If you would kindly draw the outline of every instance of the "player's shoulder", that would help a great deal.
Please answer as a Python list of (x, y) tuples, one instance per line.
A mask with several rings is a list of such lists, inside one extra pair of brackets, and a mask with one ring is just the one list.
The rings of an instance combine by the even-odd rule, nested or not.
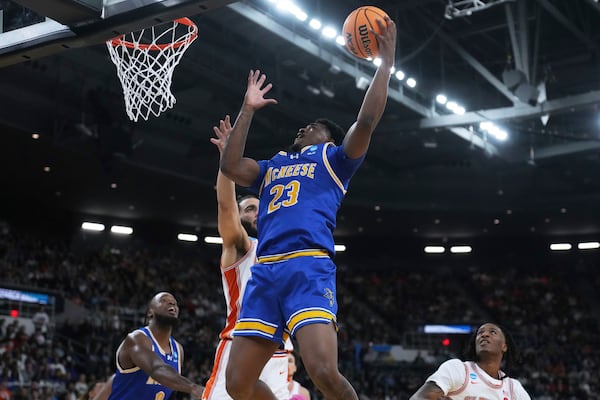
[(282, 151), (277, 152), (271, 159), (272, 160), (282, 158), (282, 157), (286, 158), (291, 154), (286, 151), (280, 150)]
[(331, 142), (327, 142), (322, 145), (326, 146), (325, 151), (327, 158), (331, 160), (331, 159), (335, 158), (341, 162), (353, 164), (360, 164), (365, 157), (366, 153), (362, 156), (355, 159), (351, 159), (346, 153), (343, 144), (337, 145)]
[(447, 376), (453, 376), (459, 379), (464, 379), (467, 373), (467, 363), (461, 360), (456, 358), (452, 358), (445, 361), (439, 366), (436, 373)]
[(133, 330), (128, 333), (128, 336), (131, 337), (144, 336), (148, 337), (147, 331), (146, 333), (147, 328), (141, 327)]
[(152, 336), (147, 326), (145, 327), (141, 327), (130, 331), (125, 340), (132, 340), (137, 341), (135, 342), (141, 341), (145, 343), (152, 343)]
[(149, 336), (141, 329), (136, 329), (128, 333), (117, 350), (119, 354), (127, 354), (131, 351), (136, 351), (143, 348), (152, 349), (152, 342)]
[(527, 392), (522, 385), (520, 381), (514, 378), (508, 378), (512, 381), (513, 389), (516, 395), (518, 400), (529, 400), (530, 398), (529, 394)]
[(456, 358), (452, 358), (445, 361), (440, 365), (442, 366), (456, 368), (460, 367), (464, 368), (464, 367), (466, 363), (460, 359)]

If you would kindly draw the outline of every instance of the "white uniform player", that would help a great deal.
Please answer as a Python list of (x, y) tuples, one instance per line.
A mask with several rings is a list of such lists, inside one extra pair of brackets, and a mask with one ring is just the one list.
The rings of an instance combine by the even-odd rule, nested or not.
[(531, 400), (529, 395), (518, 380), (509, 377), (500, 369), (503, 364), (508, 371), (513, 361), (517, 357), (515, 345), (509, 334), (505, 332), (500, 325), (488, 322), (481, 325), (476, 331), (470, 341), (465, 356), (465, 362), (459, 359), (451, 359), (441, 364), (436, 372), (432, 374), (409, 400), (426, 400), (430, 399), (449, 400)]
[[(235, 184), (219, 172), (217, 176), (218, 229), (223, 241), (222, 253), (220, 262), (223, 290), (227, 307), (227, 314), (225, 327), (220, 334), (220, 340), (216, 351), (215, 360), (212, 372), (202, 397), (203, 400), (226, 400), (231, 399), (226, 390), (225, 375), (230, 354), (232, 339), (232, 333), (240, 313), (240, 309), (246, 285), (251, 275), (251, 268), (256, 262), (257, 240), (249, 237), (249, 233), (255, 232), (259, 202), (256, 197), (245, 197), (236, 202)], [(283, 350), (275, 353), (263, 369), (259, 378), (269, 386), (271, 390), (279, 400), (287, 400), (289, 396), (287, 386), (287, 377), (288, 363), (286, 354)], [(220, 126), (213, 128), (217, 137), (210, 140), (221, 152), (231, 128), (229, 115), (220, 122)]]
[(530, 400), (530, 397), (518, 380), (508, 377), (500, 370), (499, 377), (495, 378), (491, 377), (473, 362), (463, 362), (458, 359), (452, 359), (441, 364), (437, 371), (426, 380), (435, 383), (446, 395), (452, 399), (463, 400)]
[[(227, 305), (227, 315), (226, 326), (220, 334), (220, 340), (216, 351), (214, 367), (203, 394), (203, 400), (218, 400), (231, 399), (225, 388), (225, 373), (231, 345), (232, 332), (238, 317), (242, 299), (246, 284), (251, 274), (250, 270), (256, 259), (256, 239), (251, 239), (252, 246), (246, 255), (233, 265), (221, 268), (223, 288)], [(279, 400), (285, 400), (289, 399), (287, 376), (288, 372), (288, 361), (285, 349), (276, 352), (263, 369), (259, 379), (268, 385)]]
[(294, 349), (292, 341), (288, 338), (285, 343), (284, 347), (287, 354), (288, 365), (287, 378), (289, 395), (291, 400), (310, 400), (311, 398), (309, 390), (303, 386), (297, 381), (293, 379), (293, 377), (297, 370), (297, 367), (295, 357), (293, 353)]

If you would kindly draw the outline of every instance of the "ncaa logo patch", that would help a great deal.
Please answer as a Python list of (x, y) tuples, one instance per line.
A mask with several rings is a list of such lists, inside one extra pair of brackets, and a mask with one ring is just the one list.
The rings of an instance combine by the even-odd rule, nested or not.
[(313, 155), (315, 154), (318, 147), (315, 145), (313, 145), (309, 147), (307, 151), (307, 155)]

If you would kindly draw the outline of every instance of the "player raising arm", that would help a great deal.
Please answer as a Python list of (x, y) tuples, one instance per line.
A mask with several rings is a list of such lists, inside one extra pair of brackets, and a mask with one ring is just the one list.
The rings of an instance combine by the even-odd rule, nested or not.
[(239, 319), (235, 327), (226, 378), (227, 390), (234, 400), (273, 399), (273, 394), (259, 378), (260, 372), (273, 353), (290, 334), (297, 339), (303, 363), (312, 381), (327, 399), (357, 399), (357, 394), (338, 369), (337, 330), (336, 272), (332, 258), (335, 254), (333, 236), (336, 215), (351, 178), (361, 163), (368, 148), (372, 134), (383, 114), (388, 96), (388, 85), (395, 57), (396, 37), (396, 24), (388, 17), (376, 20), (382, 32), (376, 35), (382, 60), (365, 95), (356, 119), (346, 133), (336, 124), (326, 119), (319, 119), (298, 130), (290, 152), (280, 152), (269, 160), (257, 161), (243, 156), (251, 120), (257, 110), (278, 102), (265, 97), (273, 86), (260, 71), (250, 71), (246, 91), (241, 109), (222, 153), (220, 170), (233, 181), (260, 194), (260, 206), (258, 218), (258, 264), (252, 267), (252, 276), (248, 282)]

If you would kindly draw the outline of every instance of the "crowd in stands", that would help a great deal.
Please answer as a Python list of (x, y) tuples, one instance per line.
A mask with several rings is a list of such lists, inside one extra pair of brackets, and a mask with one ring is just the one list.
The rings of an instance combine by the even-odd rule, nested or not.
[[(384, 400), (408, 399), (443, 360), (455, 355), (457, 349), (446, 349), (440, 346), (426, 349), (436, 357), (406, 361), (369, 362), (365, 357), (371, 346), (378, 344), (408, 344), (407, 336), (423, 334), (418, 330), (426, 323), (455, 323), (475, 325), (489, 319), (507, 326), (523, 353), (523, 361), (510, 374), (520, 379), (535, 400), (600, 399), (600, 382), (596, 372), (600, 366), (600, 336), (596, 287), (600, 284), (600, 279), (591, 262), (560, 268), (546, 264), (533, 269), (524, 266), (466, 265), (459, 269), (442, 265), (429, 271), (384, 262), (385, 267), (374, 271), (368, 264), (356, 265), (345, 259), (340, 259), (338, 278), (340, 368), (364, 399)], [(129, 331), (142, 325), (147, 302), (158, 291), (167, 290), (179, 296), (181, 321), (174, 335), (184, 345), (186, 357), (185, 375), (203, 384), (209, 376), (219, 332), (224, 324), (225, 308), (218, 266), (218, 252), (181, 253), (175, 250), (111, 248), (75, 252), (63, 240), (4, 229), (0, 234), (0, 281), (5, 286), (47, 289), (59, 294), (69, 303), (85, 309), (83, 318), (58, 313), (47, 320), (40, 309), (34, 331), (29, 335), (16, 319), (0, 315), (0, 399), (84, 399), (88, 390), (98, 381), (105, 379), (114, 372), (114, 354), (118, 344)], [(295, 378), (308, 388), (314, 390), (299, 361), (300, 368)], [(318, 399), (320, 394), (313, 391), (313, 398)]]

